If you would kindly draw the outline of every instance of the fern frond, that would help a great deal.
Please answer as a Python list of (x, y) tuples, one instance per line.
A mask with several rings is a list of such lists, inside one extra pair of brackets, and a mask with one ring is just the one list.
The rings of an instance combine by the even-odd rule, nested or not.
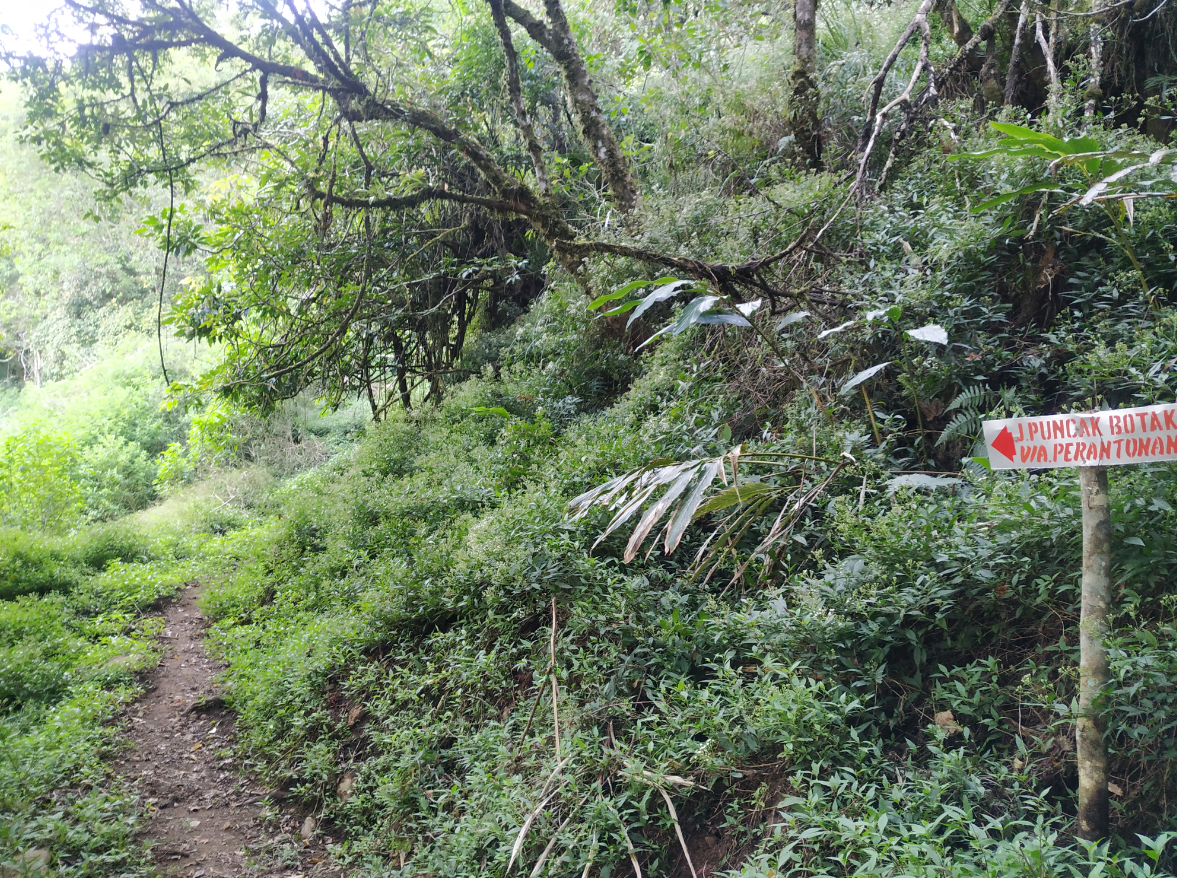
[(989, 400), (991, 393), (990, 389), (984, 385), (978, 384), (967, 388), (955, 397), (953, 401), (946, 407), (945, 411), (978, 409)]
[(940, 446), (955, 438), (962, 438), (975, 436), (981, 430), (981, 419), (979, 414), (974, 410), (959, 412), (955, 415), (942, 432), (936, 444)]

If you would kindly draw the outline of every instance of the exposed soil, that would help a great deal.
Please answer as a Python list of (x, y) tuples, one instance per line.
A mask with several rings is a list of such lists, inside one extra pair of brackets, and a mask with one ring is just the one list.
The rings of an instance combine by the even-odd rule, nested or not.
[(311, 816), (286, 809), (286, 814), (274, 801), (279, 797), (242, 773), (231, 753), (235, 722), (217, 692), (215, 678), (221, 667), (207, 656), (201, 641), (206, 623), (195, 604), (201, 587), (190, 584), (164, 610), (163, 658), (146, 682), (146, 694), (127, 709), (128, 736), (133, 746), (113, 762), (113, 768), (137, 788), (145, 807), (144, 836), (152, 843), (158, 873), (169, 878), (243, 878), (250, 876), (341, 876), (342, 868), (329, 862)]

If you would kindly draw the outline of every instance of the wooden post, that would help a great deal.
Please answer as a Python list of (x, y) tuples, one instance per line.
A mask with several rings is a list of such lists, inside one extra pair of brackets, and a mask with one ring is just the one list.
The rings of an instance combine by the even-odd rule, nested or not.
[(1108, 756), (1105, 736), (1107, 724), (1101, 701), (1110, 679), (1108, 659), (1104, 642), (1108, 631), (1107, 617), (1110, 600), (1110, 559), (1111, 525), (1106, 466), (1079, 467), (1082, 510), (1083, 553), (1080, 636), (1079, 712), (1076, 728), (1077, 752), (1079, 777), (1077, 835), (1087, 841), (1098, 841), (1107, 836), (1109, 823)]

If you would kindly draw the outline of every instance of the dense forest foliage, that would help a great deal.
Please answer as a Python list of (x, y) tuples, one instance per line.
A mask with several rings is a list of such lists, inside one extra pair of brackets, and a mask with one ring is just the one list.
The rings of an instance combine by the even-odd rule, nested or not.
[(645, 2), (367, 0), (343, 3), (68, 0), (48, 21), (41, 55), (9, 55), (0, 126), (0, 876), (28, 873), (32, 850), (59, 875), (155, 875), (142, 802), (111, 765), (123, 713), (160, 655), (158, 607), (184, 583), (205, 583), (202, 607), (238, 726), (234, 763), (308, 809), (345, 874), (366, 875), (905, 876), (1164, 876), (1177, 870), (1177, 471), (1171, 463), (1113, 468), (1111, 683), (1101, 701), (1112, 759), (1108, 837), (1084, 840), (1076, 828), (1080, 502), (1074, 469), (991, 472), (980, 435), (982, 419), (1172, 402), (1177, 386), (1177, 150), (1167, 146), (1177, 112), (1177, 8), (1166, 1), (994, 0)]

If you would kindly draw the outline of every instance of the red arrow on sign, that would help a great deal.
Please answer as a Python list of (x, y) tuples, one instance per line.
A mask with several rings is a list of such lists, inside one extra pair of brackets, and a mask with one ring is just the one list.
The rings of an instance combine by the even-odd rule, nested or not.
[(994, 439), (992, 443), (993, 449), (999, 452), (1012, 461), (1015, 459), (1015, 454), (1016, 450), (1014, 438), (1007, 428), (1003, 426), (1001, 430)]

